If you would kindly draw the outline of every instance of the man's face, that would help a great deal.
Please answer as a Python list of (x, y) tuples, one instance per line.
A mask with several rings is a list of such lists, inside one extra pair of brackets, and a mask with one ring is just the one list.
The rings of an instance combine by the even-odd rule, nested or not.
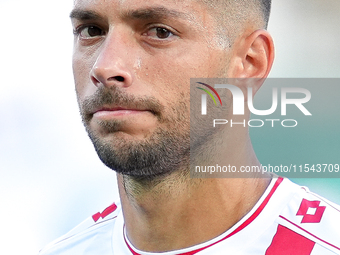
[(75, 40), (73, 60), (73, 68), (80, 111), (86, 128), (102, 161), (111, 168), (123, 174), (142, 177), (151, 177), (170, 172), (188, 166), (190, 143), (190, 78), (201, 77), (225, 77), (230, 52), (226, 45), (225, 35), (218, 34), (219, 29), (211, 11), (203, 4), (197, 1), (186, 0), (76, 0), (74, 9), (71, 15), (75, 34)]

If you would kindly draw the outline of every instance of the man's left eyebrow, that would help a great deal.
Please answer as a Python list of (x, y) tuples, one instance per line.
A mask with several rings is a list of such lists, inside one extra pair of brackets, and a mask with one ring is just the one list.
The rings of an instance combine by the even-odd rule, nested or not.
[(147, 8), (135, 10), (133, 10), (126, 12), (123, 16), (124, 19), (134, 19), (145, 20), (156, 19), (175, 18), (179, 18), (188, 20), (193, 18), (187, 13), (181, 12), (176, 10), (170, 9), (163, 7), (150, 7), (152, 8)]

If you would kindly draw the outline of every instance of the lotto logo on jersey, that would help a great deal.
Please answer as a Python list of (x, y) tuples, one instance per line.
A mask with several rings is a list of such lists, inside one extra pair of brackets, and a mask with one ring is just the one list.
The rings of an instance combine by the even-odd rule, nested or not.
[(300, 207), (297, 213), (297, 216), (303, 216), (301, 223), (320, 223), (323, 215), (325, 211), (326, 207), (324, 206), (320, 206), (320, 201), (308, 201), (310, 200), (303, 199), (301, 203)]

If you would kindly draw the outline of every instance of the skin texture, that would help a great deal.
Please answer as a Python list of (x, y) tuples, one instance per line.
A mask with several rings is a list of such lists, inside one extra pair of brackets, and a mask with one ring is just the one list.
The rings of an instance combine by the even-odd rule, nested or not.
[[(261, 30), (263, 24), (255, 15), (252, 23), (249, 19), (236, 26), (231, 20), (223, 20), (223, 28), (217, 18), (218, 10), (199, 1), (187, 0), (177, 1), (147, 0), (143, 1), (133, 0), (116, 1), (110, 0), (76, 0), (71, 16), (75, 34), (73, 65), (77, 96), (84, 124), (102, 161), (118, 172), (118, 183), (125, 221), (127, 237), (137, 249), (152, 252), (161, 252), (185, 248), (204, 242), (221, 234), (231, 227), (253, 207), (269, 183), (269, 179), (250, 178), (246, 179), (190, 179), (189, 174), (190, 125), (190, 78), (201, 77), (226, 77), (255, 78), (251, 85), (255, 94), (272, 66), (274, 54), (272, 39), (266, 31)], [(196, 149), (208, 152), (207, 160), (215, 160), (236, 166), (247, 165), (259, 165), (246, 129), (220, 130), (207, 142), (205, 129), (196, 130), (198, 144), (205, 145)], [(217, 141), (217, 135), (220, 142), (219, 150), (214, 149)], [(245, 91), (246, 85), (239, 83), (240, 88)]]

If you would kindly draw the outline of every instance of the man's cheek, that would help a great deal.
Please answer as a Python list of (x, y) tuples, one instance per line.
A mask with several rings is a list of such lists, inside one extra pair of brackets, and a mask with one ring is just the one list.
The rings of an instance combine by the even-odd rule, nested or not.
[(73, 72), (75, 84), (76, 92), (78, 96), (82, 98), (91, 95), (95, 92), (96, 88), (96, 87), (92, 82), (90, 78), (90, 75), (92, 67), (90, 64), (84, 63), (84, 61), (74, 58), (73, 61)]

